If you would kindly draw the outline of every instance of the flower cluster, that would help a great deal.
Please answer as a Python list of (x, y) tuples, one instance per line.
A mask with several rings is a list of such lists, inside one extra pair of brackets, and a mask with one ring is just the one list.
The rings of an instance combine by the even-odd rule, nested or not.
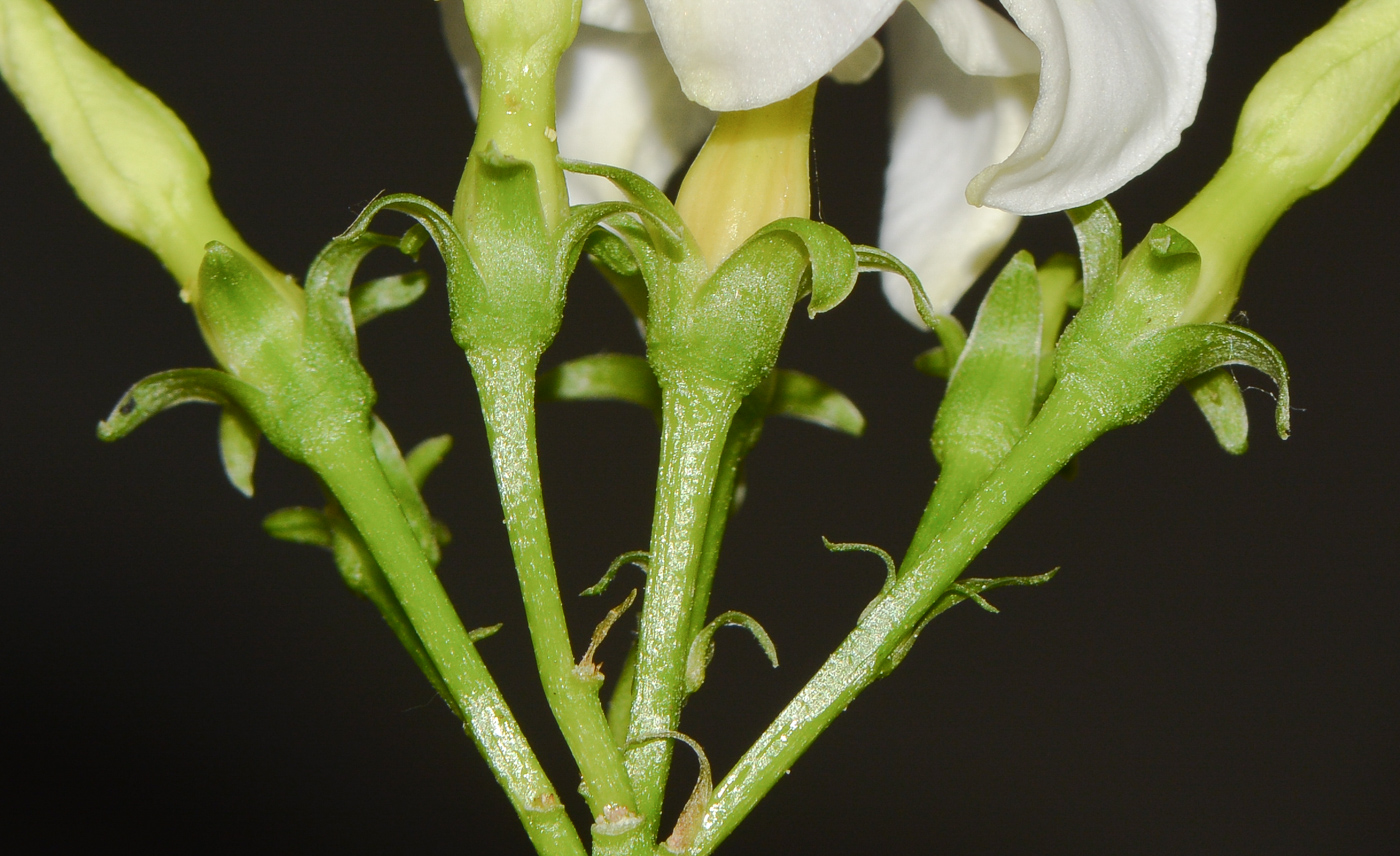
[[(582, 0), (580, 34), (560, 69), (558, 131), (561, 152), (569, 158), (621, 165), (662, 186), (711, 128), (714, 111), (751, 110), (790, 97), (828, 73), (840, 80), (860, 80), (878, 68), (884, 51), (871, 37), (883, 26), (889, 56), (893, 129), (880, 243), (916, 270), (936, 311), (948, 311), (1011, 237), (1020, 216), (1062, 210), (1100, 199), (1144, 171), (1177, 145), (1181, 131), (1195, 119), (1215, 30), (1215, 0), (1003, 0), (1008, 17), (976, 0), (619, 0)], [(479, 87), (479, 62), (457, 4), (443, 4), (448, 35), (471, 100)], [(572, 176), (569, 190), (575, 203), (611, 198), (616, 189), (593, 176)], [(885, 289), (896, 309), (918, 324), (912, 299), (903, 283), (890, 281)]]

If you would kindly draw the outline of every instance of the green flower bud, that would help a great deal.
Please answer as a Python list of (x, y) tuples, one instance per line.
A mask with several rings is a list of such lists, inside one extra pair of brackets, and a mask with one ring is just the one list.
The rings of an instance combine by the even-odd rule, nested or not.
[(284, 277), (250, 251), (220, 211), (208, 189), (209, 168), (195, 140), (178, 117), (158, 99), (78, 38), (50, 5), (42, 0), (0, 0), (0, 73), (50, 145), (53, 156), (84, 204), (108, 225), (152, 250), (182, 285), (186, 299), (192, 298), (206, 243), (216, 239), (250, 258), (272, 281), (281, 284)]
[(1168, 223), (1189, 238), (1202, 253), (1202, 277), (1181, 320), (1186, 321), (1222, 321), (1234, 305), (1248, 260), (1278, 218), (1297, 200), (1329, 184), (1347, 168), (1372, 137), (1400, 98), (1400, 0), (1351, 0), (1331, 21), (1278, 61), (1255, 87), (1242, 112), (1230, 158), (1203, 191)]

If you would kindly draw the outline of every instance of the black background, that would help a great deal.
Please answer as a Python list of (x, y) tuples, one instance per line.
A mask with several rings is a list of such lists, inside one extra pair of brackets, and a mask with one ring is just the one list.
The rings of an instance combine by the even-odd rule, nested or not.
[[(979, 577), (1065, 568), (1050, 586), (998, 593), (999, 617), (964, 606), (936, 622), (900, 670), (857, 701), (724, 847), (729, 854), (910, 851), (955, 854), (1400, 853), (1395, 510), (1396, 231), (1400, 220), (1400, 129), (1391, 124), (1334, 187), (1297, 206), (1269, 238), (1252, 267), (1241, 309), (1292, 360), (1295, 437), (1272, 437), (1269, 394), (1250, 392), (1255, 448), (1238, 460), (1219, 451), (1185, 395), (1175, 394), (1147, 424), (1110, 435), (1083, 456), (1079, 479), (1052, 483), (973, 568)], [(529, 846), (481, 760), (369, 608), (344, 591), (326, 554), (268, 540), (258, 522), (270, 509), (318, 500), (311, 478), (264, 448), (257, 499), (245, 501), (228, 486), (217, 462), (214, 409), (188, 407), (163, 416), (113, 448), (96, 441), (93, 428), (129, 383), (156, 370), (209, 363), (195, 327), (165, 273), (144, 250), (107, 231), (77, 203), (13, 99), (0, 97), (0, 345), (3, 500), (3, 744), (9, 835), (36, 834), (36, 851), (96, 842), (201, 851), (526, 852)], [(174, 107), (206, 149), (218, 198), (250, 242), (283, 270), (296, 271), (378, 191), (414, 191), (448, 204), (472, 130), (428, 0), (68, 2), (58, 4), (80, 34)], [(872, 558), (824, 553), (818, 536), (903, 548), (935, 474), (925, 441), (940, 387), (909, 364), (930, 341), (890, 313), (872, 279), (842, 308), (813, 322), (795, 317), (782, 362), (832, 381), (862, 405), (871, 426), (861, 441), (776, 420), (751, 460), (751, 500), (733, 525), (713, 606), (755, 614), (775, 637), (784, 663), (775, 673), (738, 633), (727, 639), (683, 723), (724, 770), (840, 640), (882, 577)], [(447, 431), (459, 442), (426, 494), (457, 535), (440, 569), (467, 623), (507, 625), (482, 651), (563, 793), (575, 779), (536, 683), (469, 375), (447, 332), (440, 285), (416, 307), (368, 327), (362, 343), (388, 421), (404, 444)], [(582, 590), (616, 554), (646, 545), (656, 444), (648, 416), (620, 405), (548, 405), (539, 430), (563, 590)], [(1333, 1), (1220, 0), (1218, 41), (1199, 122), (1158, 168), (1113, 196), (1131, 241), (1183, 204), (1225, 156), (1238, 106), (1270, 61), (1327, 18)], [(885, 130), (882, 82), (856, 90), (823, 84), (814, 136), (822, 217), (860, 241), (875, 241)], [(564, 328), (546, 363), (605, 349), (640, 350), (626, 311), (592, 273), (574, 282)], [(1012, 244), (1044, 256), (1073, 246), (1064, 218), (1028, 221)], [(611, 603), (569, 601), (577, 645)], [(621, 662), (616, 639), (602, 659)]]

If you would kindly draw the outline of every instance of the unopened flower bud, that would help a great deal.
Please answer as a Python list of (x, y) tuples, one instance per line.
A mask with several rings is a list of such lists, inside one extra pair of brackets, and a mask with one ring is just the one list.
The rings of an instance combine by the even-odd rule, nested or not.
[(53, 156), (84, 204), (108, 225), (154, 251), (191, 297), (206, 244), (213, 239), (236, 248), (251, 259), (272, 279), (282, 277), (248, 249), (216, 205), (208, 185), (209, 168), (197, 144), (180, 119), (158, 99), (78, 38), (45, 0), (0, 0), (0, 72), (51, 147)]
[(1277, 220), (1295, 201), (1331, 183), (1359, 155), (1400, 98), (1400, 0), (1351, 0), (1324, 26), (1275, 63), (1253, 90), (1242, 111), (1230, 158), (1203, 191), (1168, 223), (1191, 239), (1200, 250), (1203, 264), (1200, 282), (1182, 321), (1222, 321), (1234, 305), (1248, 260)]

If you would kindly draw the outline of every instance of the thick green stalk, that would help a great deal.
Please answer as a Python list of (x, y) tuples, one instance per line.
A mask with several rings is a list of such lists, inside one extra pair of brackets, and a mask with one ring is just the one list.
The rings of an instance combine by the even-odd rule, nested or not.
[(554, 564), (539, 472), (535, 428), (535, 358), (519, 352), (485, 356), (476, 354), (471, 361), (477, 385), (507, 527), (539, 671), (549, 705), (578, 764), (593, 815), (600, 816), (608, 806), (636, 807), (620, 748), (614, 740), (599, 699), (601, 676), (580, 675), (576, 668)]
[(763, 411), (759, 410), (757, 414), (746, 414), (749, 405), (747, 399), (734, 419), (725, 443), (711, 497), (700, 562), (696, 576), (690, 631), (692, 637), (704, 627), (715, 574), (728, 521), (734, 510), (734, 502), (744, 460), (759, 438), (763, 425)]
[(427, 561), (379, 465), (367, 429), (316, 451), (307, 460), (339, 501), (383, 571), (398, 600), (465, 717), (470, 734), (508, 796), (538, 853), (548, 856), (581, 856), (586, 852), (557, 795), (476, 650), (447, 595)]
[(689, 854), (704, 854), (713, 851), (857, 695), (880, 676), (890, 654), (914, 631), (923, 617), (1000, 530), (1067, 462), (1105, 430), (1085, 399), (1064, 388), (1056, 388), (1027, 434), (1002, 464), (955, 514), (944, 531), (908, 567), (892, 590), (875, 603), (847, 638), (727, 775), (714, 792)]
[[(676, 729), (684, 696), (684, 669), (689, 646), (696, 579), (704, 546), (712, 494), (730, 424), (740, 401), (738, 396), (692, 385), (665, 390), (663, 430), (649, 568), (638, 643), (638, 658), (629, 739), (638, 742)], [(647, 839), (654, 842), (671, 752), (670, 740), (654, 740), (629, 750), (627, 761)]]

